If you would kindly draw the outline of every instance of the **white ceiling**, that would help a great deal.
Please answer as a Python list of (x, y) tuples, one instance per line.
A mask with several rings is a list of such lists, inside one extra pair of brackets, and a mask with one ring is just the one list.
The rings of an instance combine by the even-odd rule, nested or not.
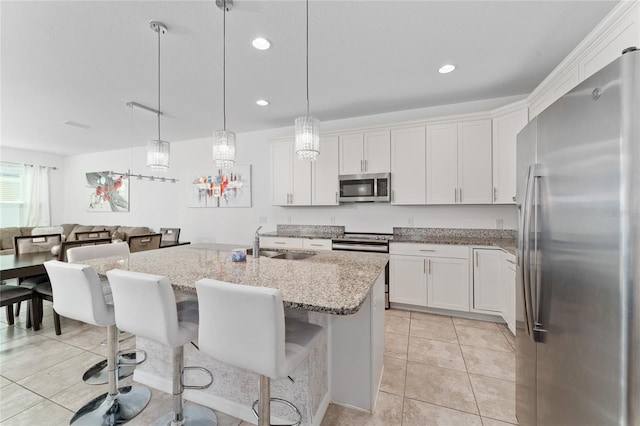
[[(157, 34), (149, 29), (151, 19), (165, 23), (169, 30), (162, 38), (162, 139), (176, 141), (208, 136), (222, 125), (222, 13), (213, 0), (194, 1), (0, 1), (1, 27), (1, 142), (3, 146), (68, 155), (137, 146), (157, 137), (154, 114), (125, 106), (130, 100), (156, 108), (157, 102)], [(309, 7), (310, 112), (322, 121), (438, 105), (529, 93), (615, 5), (616, 1), (311, 1)], [(293, 118), (305, 111), (305, 3), (301, 1), (259, 1), (237, 0), (227, 18), (227, 129), (240, 132), (293, 125)], [(259, 34), (273, 42), (269, 51), (254, 50), (250, 41)], [(457, 71), (441, 76), (436, 70), (444, 63), (456, 63)], [(90, 130), (62, 124), (66, 120), (86, 124)], [(254, 101), (260, 98), (270, 99), (270, 107), (258, 107)]]

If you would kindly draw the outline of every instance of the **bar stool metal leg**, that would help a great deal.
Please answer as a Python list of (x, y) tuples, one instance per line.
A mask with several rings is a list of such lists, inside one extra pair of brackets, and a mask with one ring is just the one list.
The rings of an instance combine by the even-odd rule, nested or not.
[[(173, 411), (166, 414), (153, 423), (154, 425), (161, 426), (167, 425), (176, 426), (183, 424), (197, 426), (203, 425), (213, 426), (217, 426), (217, 418), (214, 412), (210, 409), (199, 406), (191, 406), (184, 407), (183, 400), (183, 393), (185, 388), (189, 388), (191, 386), (185, 386), (183, 381), (184, 361), (184, 347), (180, 346), (172, 349), (172, 355), (173, 377), (172, 376)], [(203, 389), (208, 387), (210, 383), (205, 386), (193, 386), (193, 388)]]
[[(298, 415), (298, 420), (293, 423), (278, 425), (281, 426), (299, 426), (302, 421), (302, 415), (296, 406), (289, 401), (279, 398), (270, 398), (270, 378), (267, 376), (260, 375), (260, 380), (259, 399), (252, 404), (252, 411), (258, 422), (258, 426), (271, 426), (270, 419), (271, 421), (270, 404), (272, 402), (278, 402), (291, 408)], [(256, 406), (258, 406), (259, 411), (256, 410)]]
[(118, 352), (118, 331), (115, 325), (109, 325), (107, 329), (108, 338), (107, 342), (108, 350), (107, 361), (109, 380), (109, 388), (108, 393), (99, 396), (82, 407), (71, 419), (70, 424), (85, 425), (99, 425), (110, 426), (122, 424), (132, 419), (144, 409), (150, 400), (151, 393), (148, 388), (137, 385), (128, 386), (118, 389), (118, 370), (115, 356)]

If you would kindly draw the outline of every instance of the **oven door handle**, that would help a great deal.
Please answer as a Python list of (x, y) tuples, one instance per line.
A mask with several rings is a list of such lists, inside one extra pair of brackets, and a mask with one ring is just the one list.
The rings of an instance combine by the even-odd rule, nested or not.
[(350, 244), (332, 243), (332, 249), (335, 250), (361, 251), (368, 252), (379, 252), (388, 253), (388, 245), (377, 245), (355, 244)]

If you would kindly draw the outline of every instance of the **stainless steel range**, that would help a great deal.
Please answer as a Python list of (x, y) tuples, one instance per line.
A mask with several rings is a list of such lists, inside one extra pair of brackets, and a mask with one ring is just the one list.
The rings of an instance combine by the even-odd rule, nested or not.
[[(332, 248), (334, 251), (338, 250), (364, 252), (389, 253), (389, 242), (392, 238), (392, 234), (370, 233), (351, 233), (347, 232), (340, 236), (332, 239)], [(385, 309), (389, 309), (389, 264), (385, 268)]]

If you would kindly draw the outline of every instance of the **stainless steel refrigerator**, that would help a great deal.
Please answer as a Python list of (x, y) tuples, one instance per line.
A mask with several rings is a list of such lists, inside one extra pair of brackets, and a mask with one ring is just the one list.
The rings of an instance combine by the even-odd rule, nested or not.
[(520, 425), (569, 426), (640, 425), (640, 50), (627, 49), (620, 58), (583, 82), (536, 117), (522, 130), (517, 139), (517, 203), (519, 216), (516, 323), (516, 412)]

